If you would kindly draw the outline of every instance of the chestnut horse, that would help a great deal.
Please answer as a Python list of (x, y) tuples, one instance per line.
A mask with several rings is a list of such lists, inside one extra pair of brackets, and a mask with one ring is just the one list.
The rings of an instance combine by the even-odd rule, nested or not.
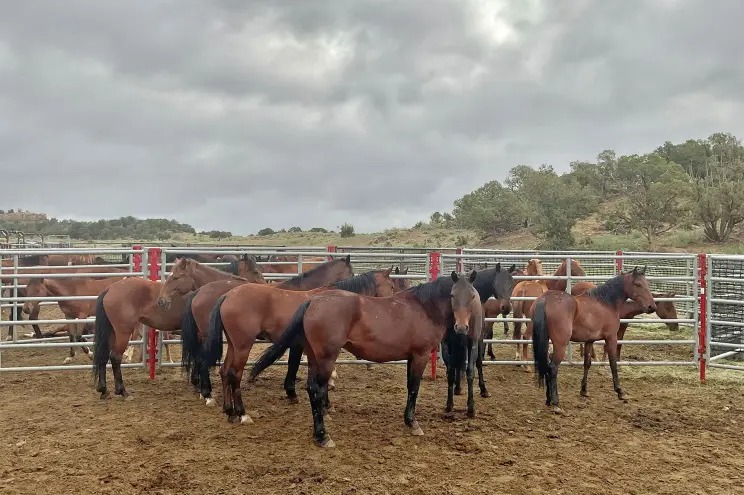
[[(626, 400), (626, 394), (620, 386), (617, 369), (617, 335), (620, 324), (619, 315), (626, 300), (631, 299), (638, 302), (648, 314), (654, 312), (656, 308), (645, 274), (645, 267), (640, 271), (637, 266), (632, 272), (619, 274), (603, 284), (578, 296), (574, 296), (563, 291), (550, 290), (539, 296), (531, 309), (531, 317), (533, 324), (533, 350), (534, 362), (538, 377), (538, 384), (546, 387), (546, 403), (555, 413), (563, 413), (560, 408), (557, 381), (558, 367), (565, 356), (568, 341), (591, 343), (597, 340), (605, 339), (612, 376), (613, 387), (619, 399)], [(588, 373), (591, 364), (590, 345), (584, 348), (584, 372), (580, 394), (586, 398)], [(553, 351), (549, 358), (548, 351), (549, 340), (553, 342)]]
[[(165, 332), (172, 332), (180, 329), (184, 305), (183, 298), (173, 298), (167, 311), (159, 307), (157, 301), (163, 284), (159, 281), (152, 281), (137, 277), (131, 277), (110, 285), (99, 294), (96, 303), (95, 339), (93, 365), (94, 380), (98, 381), (96, 390), (100, 393), (102, 399), (108, 397), (106, 381), (106, 363), (110, 361), (115, 381), (115, 394), (126, 398), (128, 394), (124, 387), (121, 370), (121, 365), (132, 334), (139, 334), (140, 323)], [(249, 280), (253, 275), (253, 264), (246, 260), (230, 263), (230, 274), (206, 267), (227, 277), (234, 275), (247, 275), (242, 279)]]
[[(13, 274), (14, 268), (14, 263), (13, 259), (4, 259), (0, 261), (0, 294), (5, 294), (5, 297), (11, 297), (14, 285), (26, 285), (30, 279), (26, 278), (15, 279), (7, 276), (3, 276), (3, 274)], [(34, 273), (39, 273), (39, 270), (26, 270), (21, 268), (37, 266), (47, 266), (47, 255), (32, 255), (28, 256), (19, 256), (18, 259), (19, 274)], [(12, 321), (22, 321), (21, 306), (14, 304), (10, 309), (10, 317)], [(42, 338), (43, 336), (38, 325), (32, 324), (34, 338)], [(38, 319), (40, 308), (37, 306), (33, 312), (29, 315), (28, 320), (30, 321)], [(25, 288), (19, 287), (17, 290), (17, 297), (26, 297)], [(12, 340), (14, 326), (10, 325), (8, 328), (7, 340)]]
[[(202, 343), (206, 338), (209, 327), (209, 315), (219, 297), (243, 283), (235, 281), (223, 281), (210, 283), (198, 289), (186, 298), (181, 329), (182, 355), (182, 366), (189, 375), (192, 384), (199, 389), (201, 398), (206, 399), (207, 405), (211, 405), (215, 402), (211, 397), (212, 388), (208, 367), (201, 367), (201, 351)], [(354, 275), (353, 268), (350, 262), (350, 254), (345, 258), (338, 258), (322, 264), (315, 268), (272, 286), (278, 289), (303, 291), (313, 289), (346, 279)]]
[(459, 277), (457, 284), (449, 277), (440, 277), (433, 281), (418, 285), (389, 297), (382, 298), (368, 297), (343, 291), (334, 290), (315, 295), (300, 305), (281, 337), (262, 354), (250, 372), (250, 380), (254, 380), (262, 371), (275, 362), (298, 341), (304, 342), (308, 363), (307, 390), (312, 410), (315, 440), (320, 447), (335, 447), (334, 443), (326, 431), (324, 423), (330, 374), (342, 349), (346, 349), (358, 358), (380, 363), (405, 359), (407, 363), (407, 400), (403, 421), (413, 435), (424, 435), (414, 414), (421, 381), (432, 350), (443, 339), (445, 331), (454, 325), (456, 310), (458, 325), (461, 329), (468, 312), (461, 309), (460, 304), (469, 304), (472, 300), (473, 286), (466, 277)]
[[(502, 304), (496, 299), (490, 299), (483, 304), (483, 310), (485, 318), (495, 318), (501, 313), (505, 318), (509, 313), (503, 314)], [(521, 276), (540, 276), (544, 275), (541, 260), (535, 258), (529, 260), (524, 270), (519, 270)], [(515, 318), (520, 318), (527, 313), (528, 306), (523, 305), (528, 302), (531, 306), (531, 301), (516, 301), (512, 303), (512, 313)], [(533, 281), (524, 280), (518, 281), (515, 280), (512, 289), (511, 297), (519, 296), (517, 287), (525, 287), (529, 284), (540, 284), (545, 287), (545, 280)], [(485, 328), (484, 335), (485, 339), (493, 339), (494, 329), (496, 322), (485, 323)], [(517, 335), (521, 335), (521, 326), (522, 322), (513, 322), (514, 328), (513, 333), (514, 339), (518, 339)], [(490, 342), (487, 346), (487, 352), (491, 360), (496, 360), (491, 342)], [(508, 332), (507, 322), (503, 322), (505, 336)], [(517, 275), (516, 271), (511, 275)]]
[[(552, 290), (565, 291), (567, 287), (567, 280), (563, 279), (556, 280), (545, 280), (548, 290)], [(578, 261), (574, 259), (571, 259), (571, 276), (581, 277), (587, 275)], [(564, 259), (553, 274), (553, 276), (567, 276), (566, 265), (566, 260)]]
[[(656, 301), (656, 314), (661, 319), (678, 319), (678, 315), (673, 301)], [(645, 313), (645, 309), (638, 303), (634, 301), (626, 301), (620, 313), (620, 319), (629, 319), (639, 315)], [(572, 295), (578, 295), (596, 287), (596, 285), (588, 281), (583, 281), (572, 286)], [(622, 340), (629, 324), (625, 322), (621, 322), (618, 332), (618, 340)], [(676, 293), (656, 293), (652, 292), (653, 298), (671, 298), (675, 297)], [(670, 322), (666, 324), (670, 331), (679, 331), (679, 324), (676, 322)], [(619, 360), (622, 344), (617, 343), (617, 356)], [(590, 351), (592, 359), (596, 359), (596, 355), (593, 346)], [(605, 345), (602, 360), (604, 361), (607, 356), (607, 350)], [(583, 343), (580, 347), (581, 356), (583, 354), (584, 348)]]
[[(275, 342), (281, 335), (292, 316), (302, 302), (316, 294), (333, 290), (341, 290), (376, 297), (392, 297), (394, 285), (390, 277), (392, 268), (370, 271), (327, 286), (307, 291), (287, 291), (267, 286), (255, 286), (243, 285), (232, 290), (218, 299), (211, 313), (209, 331), (202, 350), (202, 374), (208, 372), (208, 368), (215, 366), (222, 354), (222, 337), (224, 332), (228, 341), (226, 355), (220, 369), (223, 391), (223, 409), (231, 422), (239, 417), (241, 422), (252, 422), (245, 411), (240, 390), (242, 375), (254, 342), (260, 334)], [(298, 342), (291, 346), (284, 386), (287, 397), (292, 404), (298, 401), (295, 389), (296, 378), (303, 351), (302, 343)]]
[[(26, 297), (61, 297), (96, 296), (107, 287), (116, 282), (123, 280), (128, 270), (122, 268), (106, 267), (92, 268), (85, 267), (73, 269), (65, 268), (47, 269), (43, 274), (74, 274), (99, 273), (122, 274), (122, 276), (98, 277), (44, 278), (30, 278), (25, 289)], [(95, 314), (95, 300), (85, 300), (62, 300), (56, 302), (66, 319), (83, 319)], [(86, 323), (68, 323), (67, 327), (70, 343), (83, 342), (83, 329)], [(24, 314), (39, 313), (39, 301), (25, 301), (22, 310)], [(71, 347), (69, 356), (64, 359), (63, 364), (69, 364), (76, 355), (75, 347)], [(88, 347), (82, 347), (83, 352), (92, 360), (92, 355)]]
[[(298, 256), (273, 255), (268, 258), (269, 262), (273, 261), (274, 263), (263, 264), (262, 270), (266, 273), (297, 273), (298, 269)], [(326, 257), (307, 257), (303, 256), (303, 261), (301, 269), (301, 273), (309, 271), (319, 266), (326, 261)]]

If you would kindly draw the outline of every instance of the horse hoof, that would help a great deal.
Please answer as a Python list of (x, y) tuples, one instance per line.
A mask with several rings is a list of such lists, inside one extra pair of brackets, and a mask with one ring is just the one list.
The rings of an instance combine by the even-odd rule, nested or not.
[(468, 418), (475, 418), (476, 414), (475, 410), (468, 410), (467, 413), (466, 412)]
[(99, 398), (102, 400), (106, 400), (110, 398), (110, 394), (106, 391), (102, 391), (104, 392), (100, 392), (100, 394)]
[(72, 360), (72, 358), (70, 357), (68, 357), (64, 359), (63, 362), (64, 365), (69, 364)]
[(228, 419), (227, 417), (229, 423), (234, 423), (238, 421), (238, 416), (234, 415), (228, 415)]
[(590, 395), (586, 392), (581, 392), (580, 396), (584, 399), (589, 399), (590, 397)]
[(630, 399), (629, 395), (624, 392), (620, 392), (619, 394), (618, 392), (618, 399), (625, 402), (628, 402)]
[(215, 405), (215, 401), (212, 397), (206, 399), (205, 404), (208, 407), (212, 407)]
[(454, 419), (455, 416), (454, 411), (455, 410), (448, 410), (446, 409), (443, 414), (443, 417), (446, 419)]
[(454, 395), (458, 396), (462, 395), (462, 391), (457, 389), (454, 390)]
[(486, 390), (482, 390), (480, 394), (481, 397), (484, 398), (488, 398), (492, 395)]
[(329, 437), (331, 436), (326, 435), (320, 443), (319, 446), (322, 448), (333, 448), (336, 446), (334, 441)]
[(414, 421), (412, 425), (411, 426), (411, 434), (415, 436), (423, 436), (424, 434), (420, 426), (417, 421)]
[(249, 415), (245, 414), (241, 416), (240, 417), (240, 424), (253, 424), (253, 420), (252, 419)]
[(299, 400), (297, 396), (293, 396), (295, 397), (288, 397), (287, 399), (290, 404), (299, 404)]
[(199, 398), (200, 400), (204, 400), (205, 398), (201, 392), (199, 394)]
[(93, 354), (92, 352), (88, 352), (87, 354), (86, 352), (86, 355), (90, 361), (93, 361)]
[(551, 412), (557, 415), (565, 415), (565, 413), (563, 409), (562, 409), (558, 406), (552, 406), (551, 408)]

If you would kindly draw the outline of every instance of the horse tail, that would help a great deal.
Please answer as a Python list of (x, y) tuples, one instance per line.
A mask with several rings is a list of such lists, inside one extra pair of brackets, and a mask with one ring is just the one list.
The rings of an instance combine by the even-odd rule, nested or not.
[(182, 316), (181, 327), (181, 341), (182, 355), (181, 364), (187, 373), (191, 372), (192, 368), (196, 363), (200, 356), (201, 347), (199, 342), (198, 327), (192, 311), (192, 300), (198, 292), (197, 290), (188, 295), (185, 301), (185, 309)]
[(279, 359), (295, 342), (300, 336), (304, 336), (305, 329), (304, 326), (304, 316), (311, 302), (309, 300), (302, 303), (296, 311), (287, 327), (283, 333), (258, 359), (252, 368), (249, 377), (249, 381), (253, 381), (260, 373)]
[(539, 386), (543, 387), (550, 372), (548, 356), (549, 342), (545, 299), (540, 299), (534, 304), (533, 321), (533, 330), (532, 337), (534, 362)]
[(106, 288), (97, 297), (95, 308), (95, 324), (93, 358), (93, 372), (94, 380), (98, 380), (99, 370), (100, 366), (105, 366), (109, 360), (111, 352), (111, 340), (114, 330), (113, 326), (106, 312), (103, 302), (106, 295), (110, 289)]
[(214, 367), (221, 358), (223, 349), (223, 332), (225, 329), (221, 314), (221, 307), (228, 294), (224, 294), (218, 298), (210, 313), (210, 322), (207, 337), (203, 343), (201, 353), (202, 365), (209, 367)]

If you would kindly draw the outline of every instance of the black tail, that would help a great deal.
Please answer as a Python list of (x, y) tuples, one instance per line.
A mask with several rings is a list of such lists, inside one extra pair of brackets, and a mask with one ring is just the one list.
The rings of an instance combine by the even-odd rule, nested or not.
[(201, 354), (202, 364), (208, 367), (214, 367), (221, 358), (223, 349), (223, 337), (224, 325), (221, 316), (220, 309), (227, 295), (222, 295), (217, 300), (210, 313), (210, 323), (207, 337), (202, 345)]
[(93, 358), (93, 372), (94, 380), (98, 381), (99, 375), (99, 366), (108, 364), (111, 352), (111, 340), (114, 330), (111, 322), (105, 311), (103, 300), (109, 289), (107, 288), (100, 293), (97, 299), (95, 309), (95, 324)]
[(198, 292), (198, 289), (187, 296), (185, 303), (185, 309), (182, 316), (181, 329), (181, 337), (182, 357), (181, 364), (187, 373), (192, 372), (192, 366), (194, 366), (200, 357), (201, 347), (199, 340), (198, 329), (192, 310), (192, 301)]
[(534, 364), (536, 369), (539, 386), (544, 386), (546, 379), (550, 373), (548, 356), (549, 344), (549, 337), (548, 333), (545, 300), (541, 299), (535, 303), (533, 317), (533, 331), (532, 336)]
[(260, 373), (279, 359), (296, 341), (300, 336), (304, 335), (304, 317), (311, 301), (305, 301), (298, 307), (286, 329), (279, 339), (268, 348), (258, 359), (252, 368), (249, 377), (249, 381), (253, 381)]

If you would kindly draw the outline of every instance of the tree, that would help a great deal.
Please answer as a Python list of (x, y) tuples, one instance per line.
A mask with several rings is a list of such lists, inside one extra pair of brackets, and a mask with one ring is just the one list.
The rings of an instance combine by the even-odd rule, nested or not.
[(577, 221), (595, 210), (597, 205), (597, 198), (590, 188), (583, 188), (576, 180), (568, 180), (558, 176), (550, 167), (542, 167), (533, 174), (528, 175), (524, 181), (520, 192), (527, 200), (533, 209), (534, 232), (542, 239), (540, 248), (547, 249), (568, 249), (574, 246), (575, 242), (572, 230)]
[(704, 174), (696, 178), (694, 183), (695, 213), (702, 223), (705, 237), (712, 242), (722, 243), (727, 240), (736, 226), (744, 222), (744, 160), (738, 158), (733, 155), (728, 155), (722, 162), (711, 160)]
[(693, 176), (702, 176), (706, 172), (708, 159), (711, 157), (711, 148), (709, 143), (704, 140), (694, 140), (690, 139), (680, 144), (674, 144), (668, 141), (654, 151), (666, 159), (667, 162), (679, 164), (689, 174)]
[(273, 229), (267, 227), (260, 230), (259, 230), (257, 234), (260, 236), (263, 236), (272, 235), (276, 233)]
[(504, 187), (497, 181), (492, 181), (455, 201), (453, 213), (455, 222), (459, 227), (469, 228), (493, 235), (514, 231), (519, 229), (527, 215), (527, 211), (517, 193)]
[(344, 223), (340, 228), (340, 234), (342, 238), (346, 238), (351, 237), (355, 235), (354, 226), (350, 224), (346, 223)]
[(680, 165), (668, 161), (660, 154), (652, 153), (645, 155), (631, 155), (621, 157), (617, 163), (617, 186), (621, 194), (621, 199), (609, 212), (610, 219), (632, 230), (640, 231), (651, 247), (657, 237), (683, 222), (689, 213), (689, 200), (690, 184), (689, 179)]
[(314, 227), (310, 229), (309, 232), (318, 233), (328, 233), (328, 230), (324, 228), (318, 227)]
[(296, 226), (288, 229), (288, 232), (293, 233), (297, 233), (302, 232), (302, 229), (300, 227), (296, 227)]
[(430, 218), (430, 223), (433, 225), (438, 225), (442, 223), (443, 221), (443, 217), (441, 213), (437, 211), (432, 214)]

